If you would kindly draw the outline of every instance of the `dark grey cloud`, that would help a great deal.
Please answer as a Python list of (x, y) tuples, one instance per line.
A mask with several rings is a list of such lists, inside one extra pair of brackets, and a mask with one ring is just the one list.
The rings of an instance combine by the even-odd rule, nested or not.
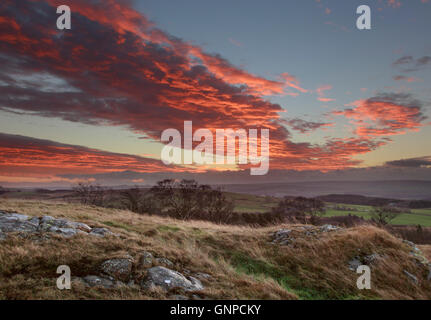
[(412, 168), (431, 167), (431, 156), (427, 156), (425, 157), (411, 158), (392, 161), (386, 162), (387, 167), (388, 166), (395, 167)]
[(332, 125), (331, 123), (320, 122), (316, 122), (308, 121), (297, 118), (289, 120), (286, 123), (293, 129), (302, 133), (306, 133), (309, 132), (314, 131), (320, 128), (325, 127)]
[(411, 72), (418, 71), (422, 68), (430, 64), (431, 64), (431, 56), (424, 56), (419, 58), (415, 58), (412, 56), (403, 56), (395, 61), (392, 65), (396, 67), (404, 67), (403, 71), (406, 72)]

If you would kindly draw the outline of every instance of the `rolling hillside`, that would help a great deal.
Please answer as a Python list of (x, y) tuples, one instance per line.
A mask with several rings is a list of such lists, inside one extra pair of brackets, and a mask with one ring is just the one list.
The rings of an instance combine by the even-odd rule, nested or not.
[[(368, 226), (345, 229), (296, 225), (283, 225), (267, 228), (224, 226), (198, 221), (181, 221), (153, 216), (135, 214), (127, 211), (86, 206), (61, 202), (26, 200), (4, 200), (0, 201), (0, 210), (4, 214), (14, 211), (28, 216), (28, 221), (47, 221), (44, 216), (83, 223), (93, 230), (110, 229), (106, 237), (90, 236), (81, 231), (67, 238), (56, 232), (8, 233), (0, 247), (0, 298), (5, 299), (84, 299), (251, 299), (431, 299), (431, 286), (428, 263), (418, 249), (426, 254), (431, 251), (428, 246), (413, 247), (383, 230)], [(156, 270), (167, 270), (188, 279), (198, 278), (202, 287), (166, 288), (161, 285), (149, 288), (145, 285)], [(359, 261), (370, 265), (372, 272), (372, 290), (359, 290), (356, 286), (357, 275), (352, 267)], [(74, 279), (71, 290), (57, 290), (56, 285), (56, 270), (59, 265), (69, 265)], [(128, 270), (120, 276), (105, 266), (111, 261), (127, 261)], [(91, 279), (99, 279), (95, 286)]]

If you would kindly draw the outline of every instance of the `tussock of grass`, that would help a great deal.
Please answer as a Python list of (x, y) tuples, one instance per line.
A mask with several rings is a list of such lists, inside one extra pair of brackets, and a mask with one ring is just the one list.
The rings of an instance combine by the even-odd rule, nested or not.
[[(87, 288), (78, 283), (73, 283), (72, 290), (61, 291), (56, 288), (56, 268), (62, 264), (70, 265), (73, 276), (98, 275), (100, 265), (104, 260), (129, 254), (134, 258), (134, 273), (138, 284), (146, 275), (146, 270), (139, 267), (138, 261), (143, 251), (149, 251), (157, 256), (169, 258), (175, 264), (172, 268), (180, 272), (202, 272), (210, 274), (213, 278), (203, 281), (205, 288), (201, 296), (211, 299), (431, 299), (431, 283), (426, 280), (427, 270), (417, 264), (409, 253), (410, 249), (398, 239), (383, 230), (368, 226), (358, 227), (320, 235), (317, 239), (298, 236), (293, 247), (270, 244), (272, 232), (282, 228), (296, 228), (288, 225), (254, 229), (249, 227), (216, 225), (208, 222), (196, 221), (185, 222), (162, 217), (140, 215), (127, 211), (56, 202), (29, 200), (0, 200), (0, 210), (10, 210), (34, 216), (49, 215), (87, 223), (92, 226), (107, 227), (122, 236), (101, 238), (78, 235), (68, 240), (54, 235), (48, 240), (38, 242), (18, 236), (10, 237), (0, 245), (0, 299), (165, 299), (174, 292), (165, 293), (159, 290), (149, 291), (134, 287), (124, 287), (116, 289)], [(348, 269), (348, 261), (358, 255), (368, 255), (377, 252), (382, 258), (372, 268), (372, 290), (362, 291), (356, 288), (357, 274)], [(412, 284), (404, 274), (404, 269), (420, 278), (419, 285)], [(424, 250), (426, 256), (431, 250)]]

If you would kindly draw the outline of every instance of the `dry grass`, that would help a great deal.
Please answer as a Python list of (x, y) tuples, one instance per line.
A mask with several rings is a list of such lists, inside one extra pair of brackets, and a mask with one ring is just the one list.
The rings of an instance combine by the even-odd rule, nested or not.
[[(9, 210), (34, 216), (49, 215), (87, 223), (92, 226), (106, 227), (122, 236), (102, 238), (79, 236), (67, 239), (54, 236), (40, 243), (14, 235), (0, 244), (0, 299), (164, 299), (174, 292), (167, 293), (126, 287), (116, 289), (86, 288), (78, 283), (74, 283), (71, 290), (61, 291), (55, 288), (57, 266), (63, 264), (70, 265), (73, 277), (98, 274), (101, 262), (109, 258), (132, 255), (135, 261), (134, 270), (137, 282), (145, 277), (145, 269), (140, 268), (137, 262), (143, 251), (149, 251), (156, 255), (166, 257), (175, 263), (173, 269), (180, 271), (203, 272), (211, 275), (212, 279), (203, 281), (206, 289), (199, 295), (211, 299), (431, 299), (431, 284), (426, 280), (427, 270), (417, 264), (409, 253), (410, 249), (399, 240), (383, 230), (368, 226), (358, 227), (321, 235), (315, 239), (298, 236), (294, 247), (282, 247), (270, 243), (272, 233), (282, 227), (297, 228), (288, 225), (266, 228), (254, 228), (235, 226), (223, 226), (201, 221), (182, 221), (154, 216), (139, 215), (128, 211), (101, 208), (58, 202), (27, 200), (0, 200), (0, 210)], [(356, 255), (367, 255), (375, 252), (383, 257), (372, 268), (372, 290), (361, 291), (356, 288), (357, 274), (348, 269), (348, 261)], [(419, 285), (412, 284), (404, 274), (404, 269), (420, 278)]]

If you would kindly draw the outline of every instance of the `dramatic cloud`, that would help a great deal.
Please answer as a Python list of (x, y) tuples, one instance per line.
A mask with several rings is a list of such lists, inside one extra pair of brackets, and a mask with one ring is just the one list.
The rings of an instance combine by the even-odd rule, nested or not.
[(363, 137), (384, 136), (403, 134), (409, 131), (416, 131), (425, 124), (422, 123), (426, 118), (422, 112), (422, 103), (412, 98), (412, 96), (407, 94), (384, 94), (364, 100), (355, 101), (350, 105), (355, 107), (340, 111), (336, 111), (332, 114), (341, 115), (353, 120), (356, 127), (356, 134)]
[(56, 142), (17, 135), (13, 135), (0, 133), (0, 172), (2, 176), (16, 177), (15, 176), (28, 178), (32, 176), (53, 176), (67, 173), (72, 174), (82, 173), (93, 174), (99, 173), (132, 170), (137, 172), (172, 171), (186, 171), (182, 167), (166, 166), (158, 160), (131, 155), (114, 153), (78, 146), (63, 144)]
[[(218, 54), (208, 54), (200, 48), (159, 29), (144, 16), (133, 9), (128, 1), (106, 0), (101, 6), (99, 0), (73, 0), (73, 30), (58, 31), (52, 24), (56, 6), (65, 3), (55, 0), (36, 1), (28, 0), (17, 1), (3, 0), (0, 5), (0, 110), (19, 114), (34, 115), (94, 125), (120, 126), (158, 141), (163, 130), (170, 128), (182, 130), (184, 121), (192, 120), (194, 129), (241, 128), (270, 128), (270, 169), (319, 170), (326, 171), (348, 168), (361, 163), (353, 156), (373, 151), (388, 141), (372, 139), (381, 129), (390, 135), (420, 128), (423, 118), (420, 106), (407, 105), (386, 99), (361, 101), (353, 108), (338, 113), (356, 121), (361, 130), (358, 137), (339, 139), (327, 139), (327, 143), (319, 144), (294, 142), (279, 113), (285, 111), (280, 105), (270, 102), (268, 95), (295, 95), (308, 93), (297, 78), (285, 72), (269, 80), (235, 66)], [(31, 173), (109, 173), (127, 170), (141, 172), (180, 171), (184, 169), (164, 167), (158, 161), (130, 155), (114, 154), (82, 147), (62, 145), (55, 142), (37, 141), (28, 142), (31, 138), (2, 135), (1, 175)], [(292, 119), (287, 125), (300, 132), (308, 132), (331, 124)], [(333, 101), (324, 95), (332, 86), (322, 86), (316, 90), (320, 101)], [(375, 126), (365, 126), (365, 120), (370, 120)], [(429, 63), (420, 57), (415, 63)]]

